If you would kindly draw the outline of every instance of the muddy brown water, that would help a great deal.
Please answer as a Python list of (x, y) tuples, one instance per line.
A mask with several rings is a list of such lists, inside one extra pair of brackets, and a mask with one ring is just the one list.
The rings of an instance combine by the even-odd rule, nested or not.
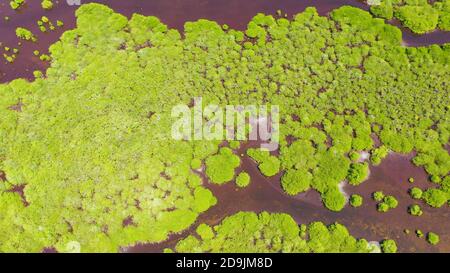
[[(345, 191), (349, 194), (358, 193), (364, 197), (364, 205), (359, 208), (347, 207), (339, 213), (328, 211), (322, 205), (319, 194), (312, 190), (294, 197), (284, 194), (280, 186), (280, 175), (268, 179), (258, 171), (257, 166), (250, 158), (243, 156), (241, 169), (245, 169), (251, 176), (252, 184), (244, 189), (238, 189), (232, 182), (222, 186), (214, 185), (204, 181), (206, 187), (212, 190), (219, 203), (200, 216), (195, 224), (189, 229), (180, 234), (171, 235), (167, 241), (157, 244), (140, 244), (120, 250), (126, 252), (160, 252), (167, 247), (173, 248), (178, 240), (190, 234), (195, 234), (196, 225), (203, 222), (212, 225), (218, 224), (225, 217), (240, 211), (255, 211), (284, 212), (292, 215), (298, 223), (308, 223), (314, 221), (322, 221), (328, 224), (338, 222), (347, 226), (353, 236), (379, 241), (385, 238), (393, 238), (398, 242), (399, 250), (403, 252), (450, 252), (450, 210), (448, 206), (438, 209), (434, 209), (422, 204), (424, 213), (420, 218), (407, 214), (407, 206), (418, 202), (409, 197), (407, 190), (413, 186), (425, 188), (432, 186), (427, 180), (427, 176), (423, 169), (414, 166), (410, 161), (412, 155), (391, 154), (378, 167), (371, 166), (371, 177), (359, 187), (345, 186)], [(276, 0), (154, 0), (150, 1), (136, 0), (119, 0), (85, 1), (81, 3), (94, 2), (104, 3), (115, 10), (129, 17), (134, 13), (157, 16), (170, 27), (182, 30), (185, 22), (205, 18), (229, 25), (233, 28), (243, 30), (251, 18), (257, 13), (275, 14), (278, 9), (290, 16), (302, 11), (308, 6), (315, 6), (321, 15), (325, 15), (333, 9), (343, 5), (350, 5), (362, 8), (367, 10), (367, 6), (360, 1), (352, 0)], [(14, 64), (7, 64), (0, 55), (0, 82), (8, 82), (17, 78), (25, 78), (32, 79), (33, 70), (44, 70), (49, 66), (33, 55), (34, 49), (46, 54), (50, 45), (57, 41), (64, 30), (75, 28), (75, 11), (77, 7), (67, 5), (65, 1), (59, 0), (53, 10), (44, 12), (40, 6), (40, 1), (29, 1), (18, 13), (9, 8), (9, 0), (0, 0), (0, 53), (3, 54), (3, 47), (19, 48), (20, 52)], [(420, 46), (434, 44), (442, 44), (450, 41), (450, 32), (435, 31), (424, 35), (416, 35), (402, 27), (404, 44), (408, 46)], [(378, 189), (393, 195), (399, 200), (399, 207), (386, 213), (376, 212), (376, 202), (371, 199), (371, 194)], [(60, 19), (65, 23), (64, 27), (51, 32), (40, 33), (36, 22), (45, 14), (53, 23)], [(29, 28), (38, 38), (38, 43), (24, 42), (19, 46), (14, 31), (19, 26)], [(417, 238), (414, 234), (415, 229), (420, 229), (424, 232), (432, 231), (440, 234), (441, 242), (438, 246), (431, 246), (424, 239)], [(408, 177), (414, 177), (416, 182), (412, 185), (407, 182)], [(6, 16), (10, 17), (8, 23), (2, 19)], [(403, 229), (409, 229), (411, 233), (406, 235)], [(45, 252), (54, 251), (52, 247)], [(240, 151), (244, 152), (245, 144)], [(398, 25), (394, 20), (391, 24)]]
[[(155, 0), (148, 1), (140, 0), (103, 0), (95, 1), (81, 0), (81, 3), (96, 2), (106, 4), (115, 10), (129, 17), (134, 13), (157, 16), (170, 27), (182, 31), (185, 21), (193, 21), (203, 18), (214, 20), (222, 24), (228, 24), (233, 28), (243, 30), (254, 15), (259, 12), (274, 15), (278, 9), (290, 17), (302, 11), (309, 6), (315, 6), (321, 15), (325, 15), (333, 9), (345, 5), (352, 5), (367, 10), (367, 6), (362, 1), (354, 0), (247, 0)], [(7, 82), (17, 78), (33, 79), (32, 72), (36, 70), (44, 70), (48, 67), (48, 63), (43, 62), (33, 55), (33, 50), (38, 50), (42, 53), (47, 53), (49, 46), (58, 40), (63, 31), (75, 27), (75, 11), (78, 6), (69, 6), (65, 0), (55, 1), (55, 6), (52, 10), (44, 12), (40, 6), (40, 1), (29, 1), (18, 11), (13, 11), (9, 6), (9, 0), (0, 0), (0, 40), (3, 44), (0, 48), (1, 55), (3, 55), (5, 46), (20, 49), (18, 56), (13, 64), (8, 64), (0, 55), (0, 83)], [(404, 44), (410, 46), (419, 46), (433, 44), (442, 44), (450, 41), (450, 32), (435, 31), (424, 35), (416, 35), (402, 27)], [(39, 31), (37, 22), (44, 14), (54, 23), (58, 20), (62, 20), (65, 26), (54, 31), (43, 33)], [(20, 26), (29, 29), (38, 37), (38, 43), (24, 42), (18, 47), (19, 41), (15, 35), (15, 29)], [(3, 20), (5, 16), (11, 17), (9, 21)]]

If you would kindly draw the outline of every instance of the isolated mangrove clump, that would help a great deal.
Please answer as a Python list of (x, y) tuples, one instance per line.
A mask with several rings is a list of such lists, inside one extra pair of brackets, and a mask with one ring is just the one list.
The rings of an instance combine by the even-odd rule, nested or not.
[(396, 198), (393, 196), (388, 195), (388, 196), (381, 197), (382, 193), (381, 192), (378, 192), (374, 193), (374, 199), (377, 201), (382, 201), (382, 202), (377, 204), (377, 210), (380, 212), (386, 212), (390, 210), (390, 209), (394, 209), (398, 206), (398, 202)]
[(16, 30), (16, 36), (21, 39), (29, 41), (33, 41), (33, 42), (37, 40), (33, 33), (27, 29), (26, 28), (18, 27)]
[(369, 168), (367, 163), (352, 163), (350, 166), (347, 177), (349, 183), (352, 185), (356, 186), (360, 184), (365, 180), (366, 180), (369, 174)]
[(42, 8), (46, 10), (49, 10), (53, 8), (53, 1), (51, 0), (43, 0), (41, 3)]
[(381, 249), (383, 253), (396, 253), (397, 251), (397, 246), (395, 241), (390, 239), (386, 239), (381, 242)]
[(413, 205), (408, 208), (409, 213), (414, 216), (420, 216), (424, 213), (423, 212), (420, 206), (416, 204)]
[(427, 240), (430, 244), (435, 245), (437, 245), (439, 243), (440, 239), (439, 235), (435, 234), (437, 233), (429, 232), (427, 235)]
[(411, 188), (409, 192), (411, 197), (414, 199), (421, 199), (423, 194), (423, 192), (420, 188), (414, 187), (412, 188)]
[(359, 195), (355, 194), (354, 194), (350, 196), (350, 202), (351, 206), (356, 207), (354, 208), (359, 207), (363, 204), (363, 197)]
[[(221, 140), (180, 141), (172, 139), (172, 108), (178, 104), (188, 105), (194, 97), (202, 96), (204, 105), (278, 105), (280, 109), (280, 147), (278, 153), (253, 155), (263, 175), (270, 176), (283, 173), (282, 186), (290, 195), (310, 189), (319, 192), (326, 208), (335, 211), (342, 211), (347, 201), (339, 189), (339, 184), (346, 180), (351, 167), (350, 152), (370, 152), (372, 161), (378, 162), (390, 151), (403, 153), (418, 152), (413, 161), (439, 182), (436, 189), (424, 189), (423, 198), (430, 205), (438, 207), (448, 203), (450, 188), (450, 156), (444, 147), (450, 137), (448, 82), (449, 45), (421, 47), (403, 47), (400, 30), (362, 10), (345, 6), (332, 11), (329, 18), (319, 16), (314, 8), (308, 8), (290, 20), (259, 14), (250, 22), (246, 31), (237, 31), (207, 20), (186, 23), (183, 34), (166, 26), (157, 17), (134, 14), (130, 19), (100, 4), (85, 4), (76, 11), (77, 27), (67, 31), (49, 49), (49, 55), (38, 52), (39, 58), (51, 62), (48, 71), (37, 73), (34, 82), (19, 79), (0, 85), (0, 168), (7, 176), (0, 197), (0, 252), (38, 252), (53, 245), (58, 251), (115, 252), (121, 247), (143, 242), (160, 242), (192, 225), (199, 215), (217, 202), (212, 193), (203, 186), (199, 173), (203, 161), (209, 182), (221, 184), (233, 180), (241, 160), (229, 147), (220, 148)], [(316, 224), (308, 232), (324, 240), (299, 240), (297, 226), (287, 233), (295, 243), (273, 249), (333, 251), (366, 249), (348, 236), (340, 226), (327, 228)], [(374, 147), (373, 134), (379, 138), (384, 146)], [(18, 30), (19, 37), (33, 37), (24, 30)], [(352, 177), (359, 181), (364, 175), (352, 171)], [(133, 225), (123, 225), (124, 220), (132, 217)], [(22, 196), (12, 189), (23, 188)], [(395, 202), (382, 202), (389, 207)], [(339, 240), (348, 238), (349, 244)], [(263, 240), (257, 240), (259, 248)]]
[(399, 0), (380, 0), (379, 4), (370, 6), (370, 11), (373, 15), (390, 20), (394, 17), (398, 19), (403, 25), (415, 33), (422, 34), (432, 31), (439, 28), (445, 31), (450, 31), (450, 0), (444, 0), (431, 1), (425, 0), (411, 0), (407, 1)]

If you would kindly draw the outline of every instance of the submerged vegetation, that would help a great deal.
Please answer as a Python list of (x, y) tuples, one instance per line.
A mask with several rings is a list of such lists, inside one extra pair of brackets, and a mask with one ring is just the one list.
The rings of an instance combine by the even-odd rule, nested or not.
[[(333, 211), (342, 211), (347, 201), (338, 186), (345, 180), (356, 186), (368, 177), (368, 163), (358, 162), (354, 154), (369, 153), (371, 162), (377, 165), (391, 151), (401, 153), (417, 152), (413, 163), (423, 166), (439, 187), (424, 189), (422, 199), (431, 206), (440, 207), (448, 203), (450, 195), (450, 156), (445, 149), (450, 134), (448, 85), (449, 79), (450, 46), (403, 47), (399, 29), (359, 9), (345, 6), (331, 12), (330, 18), (319, 16), (313, 7), (289, 19), (257, 14), (244, 32), (226, 28), (207, 20), (186, 23), (183, 35), (160, 22), (158, 18), (135, 14), (129, 19), (100, 4), (85, 4), (77, 10), (77, 28), (65, 32), (59, 41), (50, 47), (50, 55), (39, 56), (52, 63), (45, 73), (37, 73), (34, 82), (19, 79), (0, 86), (0, 169), (6, 176), (0, 182), (0, 227), (0, 251), (37, 252), (52, 245), (60, 252), (115, 252), (122, 246), (129, 246), (141, 242), (160, 242), (192, 225), (200, 214), (216, 204), (217, 200), (203, 184), (200, 172), (204, 172), (211, 183), (222, 184), (235, 180), (238, 185), (248, 184), (245, 174), (234, 176), (242, 160), (232, 149), (220, 146), (219, 141), (176, 141), (171, 138), (171, 108), (181, 103), (188, 105), (192, 98), (201, 95), (205, 104), (230, 105), (271, 104), (280, 106), (280, 154), (250, 148), (246, 154), (256, 161), (262, 174), (269, 177), (282, 173), (281, 184), (287, 194), (294, 195), (309, 190), (319, 191), (325, 207)], [(301, 252), (370, 252), (366, 241), (353, 238), (343, 226), (313, 223), (301, 229), (289, 215), (240, 213), (227, 219), (214, 228), (202, 224), (197, 230), (200, 237), (190, 236), (177, 244), (176, 251), (250, 251)], [(375, 196), (385, 211), (398, 206), (397, 199), (381, 194)], [(384, 252), (395, 252), (397, 248), (394, 241), (382, 242)], [(17, 36), (34, 37), (23, 29)], [(376, 146), (372, 136), (377, 136), (383, 145)], [(124, 225), (124, 219), (132, 219), (133, 225)], [(309, 236), (298, 236), (302, 230)], [(358, 205), (356, 196), (351, 203)]]

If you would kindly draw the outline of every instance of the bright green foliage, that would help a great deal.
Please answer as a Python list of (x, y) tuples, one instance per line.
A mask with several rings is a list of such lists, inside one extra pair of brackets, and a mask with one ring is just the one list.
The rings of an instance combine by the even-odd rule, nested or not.
[(344, 195), (339, 191), (338, 184), (342, 182), (346, 178), (350, 162), (347, 157), (332, 150), (330, 150), (321, 155), (316, 167), (313, 172), (313, 178), (311, 186), (319, 192), (320, 192), (325, 206), (331, 210), (336, 211), (340, 211), (344, 206), (346, 202)]
[(422, 197), (425, 202), (429, 205), (433, 207), (437, 207), (437, 208), (441, 207), (445, 204), (446, 204), (449, 199), (449, 193), (439, 189), (430, 188), (424, 192), (423, 193)]
[(349, 153), (349, 157), (351, 161), (355, 162), (359, 160), (360, 156), (360, 154), (358, 152), (354, 151), (353, 151)]
[(437, 10), (439, 11), (439, 21), (438, 25), (440, 29), (447, 31), (450, 31), (450, 0), (441, 0), (435, 2), (433, 7)]
[(266, 158), (263, 162), (258, 165), (260, 166), (258, 166), (262, 174), (268, 177), (270, 177), (276, 175), (280, 170), (280, 162), (278, 158), (274, 156), (269, 156), (271, 157)]
[(270, 177), (276, 175), (280, 170), (280, 161), (277, 157), (270, 155), (269, 151), (265, 149), (256, 149), (252, 148), (247, 150), (247, 154), (259, 164), (258, 167), (260, 169), (261, 173), (268, 177)]
[(440, 184), (442, 180), (440, 176), (436, 175), (432, 175), (430, 179), (431, 181), (431, 182), (439, 184), (439, 182)]
[(410, 28), (413, 32), (421, 34), (434, 30), (437, 26), (439, 17), (439, 12), (429, 5), (419, 6), (411, 6), (407, 5), (398, 8), (395, 15), (406, 27)]
[(203, 240), (209, 240), (214, 238), (215, 236), (215, 235), (211, 227), (205, 224), (201, 224), (197, 227), (196, 232), (200, 237)]
[(410, 196), (414, 199), (421, 199), (422, 197), (423, 192), (420, 188), (414, 187), (409, 190)]
[(281, 183), (282, 187), (287, 194), (292, 195), (296, 195), (299, 193), (304, 192), (310, 189), (310, 184), (313, 176), (310, 172), (302, 170), (290, 169), (285, 173), (281, 179)]
[(390, 208), (389, 205), (383, 202), (381, 204), (380, 202), (377, 206), (377, 210), (380, 212), (385, 212), (389, 211)]
[(416, 230), (416, 232), (415, 232), (417, 237), (419, 238), (423, 238), (424, 237), (424, 233), (420, 230)]
[(15, 10), (21, 7), (25, 2), (25, 0), (13, 0), (11, 1), (10, 2), (10, 7)]
[(394, 17), (400, 20), (404, 26), (416, 33), (422, 34), (426, 32), (432, 31), (438, 27), (443, 30), (450, 30), (450, 1), (448, 0), (427, 1), (427, 0), (416, 1), (408, 0), (410, 1), (390, 0), (381, 0), (378, 5), (372, 5), (370, 8), (371, 13), (376, 16), (390, 20)]
[(248, 173), (244, 172), (242, 172), (237, 176), (236, 180), (236, 184), (237, 186), (242, 188), (247, 187), (250, 183), (250, 179), (251, 179)]
[(238, 141), (230, 141), (230, 145), (229, 143), (230, 148), (235, 149), (233, 150), (239, 149), (240, 145), (240, 142)]
[(381, 248), (383, 253), (396, 253), (397, 251), (397, 246), (395, 241), (394, 240), (386, 239), (388, 240), (383, 240), (381, 243)]
[(193, 160), (192, 158), (191, 164), (191, 168), (195, 170), (200, 169), (202, 165), (202, 161), (198, 158), (194, 158)]
[(413, 160), (413, 164), (420, 166), (424, 166), (425, 169), (429, 174), (437, 176), (443, 176), (447, 174), (450, 167), (450, 156), (446, 150), (438, 147), (433, 147), (428, 151), (418, 155)]
[(46, 10), (49, 10), (53, 8), (53, 4), (52, 0), (43, 0), (41, 3), (42, 8)]
[(398, 206), (398, 202), (396, 198), (392, 196), (386, 196), (385, 198), (384, 196), (383, 202), (388, 205), (389, 208), (392, 209), (396, 208)]
[(427, 235), (427, 240), (430, 244), (435, 245), (437, 245), (439, 243), (440, 239), (439, 235), (435, 234), (437, 233), (429, 232)]
[(29, 41), (36, 41), (36, 37), (34, 36), (32, 32), (24, 28), (20, 27), (19, 26), (16, 30), (16, 36), (21, 39), (23, 39)]
[(232, 180), (235, 174), (235, 170), (240, 164), (240, 158), (236, 155), (233, 152), (230, 148), (224, 147), (220, 149), (218, 154), (208, 157), (205, 162), (206, 168), (206, 175), (210, 178), (211, 182), (218, 184), (222, 184), (228, 182)]
[(51, 57), (50, 56), (46, 54), (43, 54), (38, 58), (42, 61), (50, 61), (51, 59)]
[(369, 13), (354, 7), (346, 6), (342, 7), (332, 11), (331, 15), (332, 19), (333, 19), (343, 26), (355, 29), (367, 33), (367, 38), (369, 38), (371, 34), (377, 33), (381, 39), (386, 41), (387, 43), (398, 44), (401, 40), (401, 32), (396, 28), (385, 24), (382, 20), (378, 19), (372, 19), (372, 17)]
[(424, 213), (423, 212), (419, 205), (416, 204), (411, 206), (408, 209), (408, 211), (411, 215), (416, 216), (420, 216)]
[[(200, 240), (193, 236), (189, 236), (183, 240), (179, 241), (175, 248), (176, 252), (200, 252), (227, 253), (231, 252), (246, 253), (275, 252), (318, 253), (329, 252), (333, 253), (340, 252), (368, 252), (370, 251), (367, 241), (363, 239), (358, 240), (351, 236), (345, 227), (337, 223), (327, 227), (323, 223), (315, 222), (307, 226), (302, 226), (302, 231), (293, 219), (288, 214), (271, 214), (264, 212), (258, 215), (251, 212), (240, 212), (224, 219), (222, 223), (212, 228), (202, 223), (196, 230), (200, 237)], [(305, 236), (298, 236), (302, 234)]]
[(374, 200), (378, 202), (382, 201), (385, 196), (383, 192), (381, 191), (376, 191), (378, 192), (374, 192), (372, 195)]
[[(290, 21), (260, 14), (249, 23), (248, 35), (232, 29), (225, 30), (217, 23), (205, 20), (186, 23), (183, 35), (161, 23), (157, 17), (134, 15), (129, 19), (100, 4), (86, 4), (77, 9), (77, 28), (65, 32), (42, 59), (51, 61), (46, 74), (32, 82), (17, 80), (0, 86), (0, 169), (8, 175), (8, 188), (23, 184), (27, 208), (16, 193), (4, 192), (0, 195), (0, 252), (40, 252), (44, 247), (55, 246), (59, 251), (114, 252), (120, 247), (142, 242), (158, 242), (191, 226), (200, 214), (215, 203), (211, 193), (203, 188), (190, 163), (195, 157), (205, 163), (207, 176), (218, 183), (232, 181), (239, 158), (226, 148), (218, 149), (219, 141), (176, 141), (171, 138), (172, 107), (181, 103), (188, 104), (193, 97), (202, 95), (204, 104), (233, 105), (267, 104), (280, 105), (280, 157), (268, 156), (260, 168), (266, 175), (293, 170), (312, 173), (310, 187), (320, 193), (327, 208), (337, 211), (343, 208), (346, 200), (337, 186), (346, 179), (350, 167), (349, 152), (373, 150), (371, 134), (375, 133), (387, 149), (399, 152), (418, 151), (414, 163), (424, 167), (429, 174), (442, 177), (440, 190), (448, 194), (449, 155), (444, 148), (449, 136), (448, 68), (450, 47), (446, 45), (415, 48), (401, 46), (401, 31), (357, 8), (343, 7), (333, 11), (330, 18), (319, 16), (314, 8), (308, 8)], [(135, 224), (123, 228), (122, 221), (131, 216)], [(295, 137), (293, 144), (286, 141), (287, 136)], [(294, 121), (293, 114), (301, 118)]]
[(394, 14), (394, 10), (390, 0), (385, 0), (387, 1), (381, 1), (380, 5), (374, 5), (370, 7), (370, 10), (372, 14), (378, 17), (384, 18), (388, 20), (392, 19)]
[(210, 190), (200, 187), (196, 187), (194, 191), (193, 209), (194, 211), (199, 213), (204, 212), (209, 208), (217, 204), (217, 200), (214, 196)]
[(348, 181), (350, 184), (355, 186), (360, 184), (367, 179), (367, 178), (369, 174), (369, 167), (367, 163), (352, 163), (350, 166), (347, 177)]
[(334, 211), (339, 211), (343, 209), (345, 205), (347, 200), (346, 200), (344, 195), (339, 191), (338, 187), (331, 187), (326, 190), (321, 196), (324, 204), (327, 209)]
[(350, 196), (350, 205), (354, 207), (360, 207), (363, 203), (363, 199), (360, 195), (354, 194)]
[(392, 196), (383, 196), (385, 195), (381, 192), (375, 192), (373, 195), (374, 199), (379, 202), (382, 201), (381, 203), (377, 204), (377, 210), (380, 212), (386, 212), (397, 207), (398, 206), (398, 202), (396, 198)]
[(388, 155), (389, 151), (386, 146), (383, 145), (373, 150), (372, 149), (370, 159), (373, 165), (379, 165), (384, 158)]

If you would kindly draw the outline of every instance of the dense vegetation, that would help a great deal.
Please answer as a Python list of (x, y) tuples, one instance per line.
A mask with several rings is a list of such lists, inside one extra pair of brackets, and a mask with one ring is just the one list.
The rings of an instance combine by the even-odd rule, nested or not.
[(397, 18), (402, 24), (416, 33), (421, 34), (435, 30), (436, 28), (440, 28), (441, 30), (450, 31), (450, 0), (439, 0), (435, 1), (421, 0), (381, 0), (371, 6), (370, 11), (376, 16), (388, 19)]
[(241, 212), (224, 219), (221, 224), (213, 227), (203, 224), (197, 226), (197, 235), (191, 235), (178, 242), (175, 248), (175, 252), (236, 252), (240, 253), (269, 252), (293, 252), (307, 253), (312, 252), (316, 253), (333, 252), (368, 252), (375, 251), (377, 247), (370, 245), (365, 239), (356, 239), (350, 235), (345, 227), (337, 223), (327, 226), (320, 222), (314, 222), (307, 225), (298, 226), (296, 222), (287, 214), (271, 214), (264, 212), (258, 215), (251, 212)]
[(208, 157), (205, 163), (206, 167), (206, 173), (207, 175), (213, 183), (222, 184), (230, 181), (234, 178), (235, 174), (235, 170), (240, 164), (240, 158), (236, 155), (235, 155), (231, 149), (227, 147), (222, 147), (218, 154)]
[(396, 198), (393, 196), (385, 196), (381, 198), (381, 200), (378, 198), (380, 197), (376, 195), (380, 193), (381, 192), (376, 192), (374, 195), (376, 201), (381, 201), (383, 202), (378, 203), (377, 208), (379, 212), (386, 212), (390, 210), (390, 209), (394, 209), (398, 206), (398, 202)]
[(430, 244), (435, 245), (439, 243), (440, 239), (439, 235), (435, 234), (437, 233), (429, 232), (427, 235), (427, 240)]
[(383, 240), (381, 243), (381, 250), (385, 253), (396, 253), (398, 248), (397, 247), (396, 242), (393, 240), (387, 239), (389, 240)]
[[(283, 172), (282, 186), (289, 195), (312, 189), (319, 191), (326, 207), (334, 211), (341, 211), (347, 202), (337, 185), (347, 179), (357, 186), (367, 175), (367, 164), (354, 162), (356, 153), (369, 152), (373, 163), (378, 163), (390, 151), (405, 153), (417, 150), (414, 163), (424, 168), (440, 186), (436, 189), (425, 189), (422, 197), (430, 206), (439, 207), (448, 202), (450, 191), (450, 156), (445, 149), (450, 135), (450, 99), (448, 95), (450, 51), (449, 45), (414, 48), (401, 46), (401, 31), (357, 8), (345, 7), (334, 10), (329, 18), (319, 16), (314, 8), (308, 8), (291, 20), (258, 14), (249, 24), (246, 32), (240, 32), (207, 20), (186, 23), (183, 35), (161, 23), (157, 18), (134, 15), (130, 20), (100, 4), (86, 4), (77, 10), (77, 28), (64, 33), (60, 41), (50, 47), (52, 65), (45, 73), (35, 72), (36, 80), (31, 83), (21, 79), (0, 86), (0, 170), (6, 174), (1, 182), (0, 209), (0, 251), (39, 251), (53, 245), (59, 251), (117, 251), (118, 247), (141, 242), (158, 242), (192, 225), (198, 216), (216, 203), (215, 197), (202, 184), (199, 172), (202, 166), (211, 182), (220, 184), (233, 181), (241, 159), (228, 147), (219, 148), (219, 141), (176, 141), (171, 138), (171, 107), (180, 103), (189, 104), (193, 97), (202, 95), (204, 104), (230, 105), (271, 104), (280, 106), (281, 115), (279, 156), (260, 150), (246, 152), (256, 161), (263, 175), (270, 176)], [(310, 234), (319, 233), (325, 238), (311, 242), (296, 237), (294, 247), (304, 250), (333, 251), (341, 250), (342, 245), (328, 245), (326, 232), (336, 231), (347, 239), (344, 250), (360, 250), (359, 242), (349, 238), (340, 225), (329, 228), (316, 224), (308, 228)], [(386, 209), (396, 206), (395, 199), (382, 197)], [(377, 148), (371, 138), (376, 135), (384, 145)], [(130, 217), (133, 224), (124, 224)]]

